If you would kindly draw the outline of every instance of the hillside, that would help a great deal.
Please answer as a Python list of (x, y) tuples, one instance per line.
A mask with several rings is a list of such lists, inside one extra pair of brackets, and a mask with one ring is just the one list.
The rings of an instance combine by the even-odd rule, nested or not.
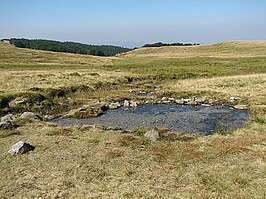
[(18, 67), (33, 67), (50, 66), (52, 67), (64, 65), (65, 66), (73, 66), (73, 65), (82, 67), (93, 66), (98, 66), (107, 65), (111, 64), (111, 59), (106, 57), (100, 57), (88, 55), (82, 55), (67, 53), (52, 52), (37, 50), (18, 48), (8, 43), (0, 42), (0, 68), (13, 67), (11, 68)]
[(229, 42), (225, 42), (216, 44), (202, 45), (180, 47), (178, 46), (156, 47), (142, 48), (131, 51), (120, 55), (122, 57), (126, 57), (130, 58), (135, 57), (143, 58), (148, 57), (173, 58), (192, 57), (249, 57), (262, 56), (266, 56), (266, 41), (233, 41)]

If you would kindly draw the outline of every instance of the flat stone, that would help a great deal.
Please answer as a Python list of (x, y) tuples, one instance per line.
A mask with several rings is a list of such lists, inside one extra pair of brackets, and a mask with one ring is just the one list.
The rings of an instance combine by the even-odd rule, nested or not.
[(151, 131), (146, 132), (144, 135), (145, 138), (152, 141), (157, 141), (160, 137), (159, 132), (155, 130), (151, 130)]
[(26, 152), (32, 151), (36, 148), (35, 147), (31, 145), (30, 144), (23, 141), (20, 141), (18, 142), (12, 146), (11, 146), (9, 151), (7, 151), (13, 155), (20, 154), (28, 153)]
[(235, 105), (234, 108), (240, 110), (246, 110), (248, 108), (247, 105)]

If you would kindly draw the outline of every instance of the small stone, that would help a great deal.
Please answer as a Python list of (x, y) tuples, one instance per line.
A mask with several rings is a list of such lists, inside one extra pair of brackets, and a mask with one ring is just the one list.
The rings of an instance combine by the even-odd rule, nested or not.
[(247, 109), (247, 105), (235, 105), (234, 108), (240, 110), (246, 110)]
[(183, 102), (186, 103), (190, 102), (192, 100), (190, 99), (183, 99), (182, 97)]
[(233, 97), (228, 98), (231, 100), (235, 100), (235, 97), (231, 96)]
[(138, 105), (138, 103), (133, 101), (131, 101), (130, 104), (130, 106), (136, 108)]
[(55, 117), (51, 115), (45, 115), (44, 118), (46, 121), (49, 121), (54, 119)]
[(124, 107), (129, 107), (130, 106), (130, 102), (127, 100), (125, 100), (124, 103)]
[(214, 104), (214, 100), (213, 99), (209, 99), (208, 103), (212, 105)]
[(115, 127), (112, 126), (110, 126), (106, 128), (106, 130), (111, 131), (119, 131), (123, 129), (120, 127), (113, 126)]
[(208, 107), (212, 106), (209, 104), (201, 104), (201, 106)]
[(184, 104), (184, 101), (181, 99), (179, 99), (174, 101), (178, 104)]
[(82, 131), (85, 131), (90, 130), (95, 128), (95, 125), (84, 125), (80, 127), (81, 132)]
[(1, 122), (0, 125), (0, 129), (5, 129), (3, 130), (15, 128), (14, 123), (13, 125), (12, 121), (6, 120), (8, 121)]
[(175, 98), (170, 98), (167, 100), (171, 101), (175, 101)]
[(162, 97), (161, 101), (162, 100), (163, 101), (167, 101), (169, 99), (166, 97)]
[(26, 103), (26, 100), (19, 100), (15, 99), (9, 102), (9, 106), (10, 108), (14, 108), (18, 105)]
[(198, 101), (198, 97), (196, 96), (194, 96), (192, 100), (195, 102), (196, 101), (197, 102)]
[(146, 132), (144, 135), (145, 138), (152, 141), (157, 141), (160, 137), (159, 132), (155, 130), (151, 130), (151, 131)]
[(121, 106), (119, 102), (115, 102), (117, 103), (110, 103), (108, 107), (110, 108), (108, 109), (116, 109), (120, 107)]
[(167, 100), (162, 102), (165, 104), (168, 104), (172, 102), (169, 100)]
[(22, 154), (26, 153), (35, 149), (35, 147), (31, 145), (30, 144), (23, 141), (19, 141), (19, 142), (10, 147), (10, 149), (11, 150), (7, 151), (13, 155), (18, 154)]
[(198, 104), (197, 101), (193, 101), (194, 100), (190, 101), (186, 104), (193, 106), (196, 106)]

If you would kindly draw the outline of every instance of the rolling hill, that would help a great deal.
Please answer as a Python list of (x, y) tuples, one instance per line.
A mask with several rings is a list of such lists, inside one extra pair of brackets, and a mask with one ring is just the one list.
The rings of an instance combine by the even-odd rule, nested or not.
[(266, 41), (232, 41), (226, 42), (221, 43), (204, 45), (188, 46), (178, 46), (156, 47), (142, 48), (138, 49), (125, 53), (121, 54), (120, 57), (133, 58), (133, 57), (140, 58), (150, 57), (171, 58), (194, 57), (249, 57), (262, 56), (266, 56)]

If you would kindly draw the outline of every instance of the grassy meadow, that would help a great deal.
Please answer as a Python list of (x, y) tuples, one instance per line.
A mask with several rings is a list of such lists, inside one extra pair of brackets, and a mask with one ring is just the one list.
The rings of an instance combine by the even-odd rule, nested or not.
[[(145, 140), (141, 134), (136, 132), (126, 133), (113, 130), (104, 130), (100, 128), (86, 129), (75, 127), (59, 127), (47, 122), (34, 121), (21, 123), (16, 130), (0, 130), (0, 198), (159, 198), (262, 198), (266, 198), (266, 51), (266, 41), (242, 41), (240, 42), (227, 42), (218, 44), (186, 47), (168, 47), (139, 49), (114, 57), (96, 57), (92, 56), (50, 52), (15, 48), (9, 44), (0, 42), (0, 86), (1, 116), (9, 112), (20, 113), (27, 111), (33, 111), (42, 115), (47, 114), (60, 115), (70, 110), (90, 103), (94, 100), (109, 101), (121, 99), (138, 99), (137, 92), (155, 90), (153, 98), (165, 96), (169, 97), (184, 98), (196, 96), (217, 100), (225, 104), (232, 95), (236, 98), (237, 103), (248, 105), (250, 113), (250, 119), (246, 127), (233, 132), (218, 132), (212, 136), (198, 136), (176, 132), (176, 139), (167, 138), (154, 142)], [(37, 148), (28, 154), (13, 156), (7, 153), (9, 147), (20, 140), (25, 140)], [(7, 109), (7, 102), (15, 98), (20, 99), (27, 99), (27, 103), (15, 109)]]

